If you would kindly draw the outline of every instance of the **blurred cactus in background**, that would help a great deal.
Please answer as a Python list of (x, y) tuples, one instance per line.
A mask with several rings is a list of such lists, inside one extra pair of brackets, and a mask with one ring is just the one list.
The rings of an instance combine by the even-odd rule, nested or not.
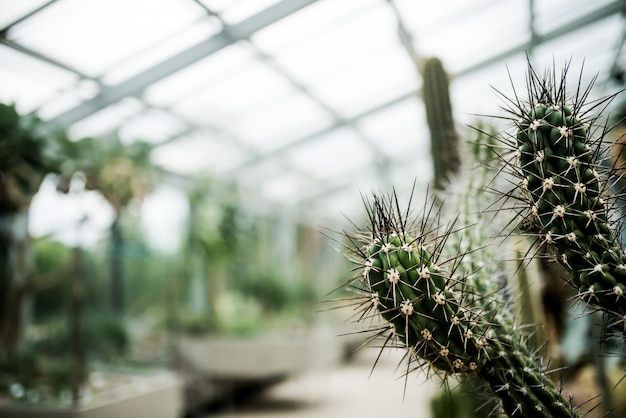
[(423, 64), (423, 95), (428, 125), (431, 138), (431, 151), (433, 159), (434, 175), (434, 186), (436, 190), (444, 190), (449, 182), (453, 180), (453, 176), (459, 173), (461, 168), (460, 143), (460, 137), (456, 130), (449, 91), (449, 81), (441, 60), (433, 57), (425, 60)]
[[(547, 336), (542, 326), (544, 311), (527, 306), (536, 292), (527, 267), (532, 260), (555, 263), (567, 273), (566, 282), (575, 286), (579, 304), (604, 312), (609, 328), (623, 327), (626, 307), (626, 258), (620, 242), (614, 194), (610, 186), (619, 174), (620, 167), (606, 168), (608, 126), (600, 124), (598, 114), (608, 106), (613, 96), (587, 103), (592, 83), (586, 90), (579, 85), (571, 97), (566, 88), (567, 67), (558, 77), (553, 69), (540, 76), (529, 63), (526, 85), (529, 97), (516, 96), (505, 99), (508, 121), (514, 131), (499, 132), (479, 124), (477, 140), (468, 147), (482, 168), (472, 167), (472, 174), (453, 182), (440, 167), (450, 164), (450, 170), (461, 170), (452, 129), (433, 130), (431, 120), (437, 119), (436, 110), (429, 116), (435, 160), (435, 188), (447, 187), (449, 197), (442, 203), (427, 203), (417, 216), (408, 205), (404, 209), (395, 193), (385, 198), (375, 194), (372, 200), (365, 200), (370, 225), (354, 233), (346, 233), (348, 258), (356, 264), (356, 274), (343, 285), (355, 296), (348, 298), (358, 321), (372, 324), (371, 342), (383, 337), (383, 347), (405, 347), (408, 372), (426, 367), (427, 374), (470, 380), (476, 393), (490, 393), (498, 402), (492, 413), (500, 411), (512, 417), (579, 417), (596, 407), (603, 400), (582, 400), (561, 391), (560, 373), (552, 375), (544, 348)], [(512, 236), (535, 243), (533, 248), (511, 243)], [(605, 395), (605, 412), (612, 413), (610, 403)], [(440, 62), (432, 61), (436, 72), (442, 73)], [(435, 131), (449, 139), (435, 140)], [(425, 81), (425, 99), (431, 96)], [(449, 106), (439, 111), (449, 116)], [(447, 128), (452, 128), (451, 119), (446, 119)]]

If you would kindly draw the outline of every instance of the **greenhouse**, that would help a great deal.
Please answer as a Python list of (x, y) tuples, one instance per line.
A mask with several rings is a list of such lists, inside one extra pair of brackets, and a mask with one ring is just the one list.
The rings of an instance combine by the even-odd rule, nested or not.
[(321, 417), (393, 415), (428, 418), (513, 417), (626, 417), (626, 273), (625, 196), (626, 72), (626, 2), (619, 0), (457, 0), (431, 3), (407, 0), (0, 0), (0, 417)]

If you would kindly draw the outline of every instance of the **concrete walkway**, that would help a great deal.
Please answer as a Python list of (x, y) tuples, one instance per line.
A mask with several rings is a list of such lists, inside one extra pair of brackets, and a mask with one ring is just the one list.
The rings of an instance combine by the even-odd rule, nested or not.
[[(292, 378), (271, 387), (261, 394), (245, 402), (231, 403), (219, 411), (205, 416), (225, 418), (278, 418), (282, 417), (297, 418), (347, 418), (351, 417), (368, 418), (399, 418), (403, 417), (420, 418), (430, 418), (430, 397), (439, 391), (439, 384), (437, 380), (427, 381), (422, 373), (412, 373), (406, 381), (402, 375), (402, 368), (396, 369), (403, 353), (397, 350), (388, 350), (382, 357), (370, 377), (370, 372), (378, 352), (374, 347), (361, 350), (352, 360), (333, 369), (312, 371)], [(402, 397), (406, 383), (406, 397)]]

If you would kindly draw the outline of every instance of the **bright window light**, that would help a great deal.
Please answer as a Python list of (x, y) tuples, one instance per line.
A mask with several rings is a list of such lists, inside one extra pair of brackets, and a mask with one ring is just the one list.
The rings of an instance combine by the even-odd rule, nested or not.
[(372, 51), (380, 51), (397, 46), (396, 22), (390, 12), (388, 7), (375, 7), (353, 17), (348, 21), (302, 41), (296, 47), (290, 48), (278, 53), (275, 58), (278, 63), (296, 79), (310, 85), (333, 76), (337, 72), (348, 66), (352, 65), (357, 61), (372, 57)]
[(242, 150), (232, 145), (228, 137), (222, 137), (212, 132), (205, 130), (200, 130), (157, 147), (152, 151), (151, 158), (152, 162), (170, 171), (183, 175), (193, 175), (207, 172), (212, 173), (219, 173), (232, 168), (241, 162), (246, 155)]
[(29, 48), (43, 53), (77, 69), (90, 76), (102, 75), (116, 64), (131, 58), (139, 52), (161, 40), (175, 34), (207, 13), (202, 8), (192, 2), (182, 2), (174, 0), (161, 0), (156, 8), (152, 0), (93, 0), (88, 2), (81, 0), (66, 0), (53, 3), (41, 13), (35, 15), (12, 28), (9, 32), (9, 38)]
[(300, 176), (294, 173), (280, 175), (274, 178), (266, 178), (262, 183), (258, 184), (259, 189), (261, 192), (261, 197), (270, 201), (281, 204), (282, 207), (287, 207), (295, 205), (303, 197), (303, 193), (308, 189), (306, 181), (300, 178)]
[(224, 77), (220, 81), (195, 90), (195, 94), (190, 94), (173, 109), (178, 112), (186, 118), (200, 124), (207, 124), (225, 129), (245, 118), (275, 104), (293, 94), (295, 90), (293, 85), (275, 71), (260, 61), (256, 60), (233, 69), (229, 77)]
[(373, 156), (371, 150), (352, 128), (342, 128), (312, 139), (288, 152), (283, 156), (290, 166), (296, 167), (310, 174), (315, 178), (325, 181), (332, 178), (353, 175), (359, 167), (366, 166)]
[(231, 2), (229, 7), (227, 7), (222, 11), (221, 15), (225, 22), (232, 25), (236, 24), (248, 18), (277, 3), (283, 0), (241, 0)]
[(70, 246), (82, 245), (91, 246), (99, 242), (107, 232), (115, 215), (113, 209), (101, 194), (95, 191), (87, 191), (64, 194), (56, 191), (56, 182), (52, 177), (48, 177), (42, 184), (38, 192), (33, 199), (29, 211), (29, 232), (33, 237), (50, 236)]
[(254, 59), (254, 55), (246, 44), (240, 42), (224, 48), (197, 62), (169, 76), (147, 88), (143, 97), (149, 102), (156, 105), (171, 105), (181, 100), (185, 101), (191, 96), (219, 82), (223, 79), (247, 67)]
[[(421, 2), (413, 0), (394, 0), (400, 14), (402, 20), (408, 30), (417, 38), (429, 35), (433, 30), (437, 30), (443, 27), (452, 27), (466, 19), (481, 13), (486, 9), (490, 8), (498, 4), (506, 4), (508, 8), (512, 2), (517, 2), (520, 0), (451, 0), (435, 2)], [(471, 34), (467, 35), (471, 38)]]
[[(614, 3), (614, 0), (596, 0), (592, 1), (580, 0), (552, 0), (554, 1), (544, 2), (539, 1), (535, 2), (535, 12), (536, 18), (535, 23), (537, 31), (541, 34), (544, 34), (576, 19), (583, 17), (596, 10), (600, 9), (607, 4)], [(553, 18), (558, 15), (558, 19)]]
[(141, 207), (141, 219), (144, 232), (146, 234), (147, 242), (155, 249), (167, 252), (175, 252), (179, 247), (183, 238), (189, 211), (188, 198), (182, 190), (173, 187), (166, 184), (162, 184), (149, 194), (146, 197)]
[(68, 128), (69, 135), (74, 138), (93, 137), (113, 133), (120, 124), (128, 118), (138, 113), (143, 110), (144, 106), (137, 98), (127, 97), (118, 102), (103, 109), (75, 123)]
[(257, 150), (269, 151), (287, 143), (291, 140), (297, 139), (327, 128), (333, 121), (332, 116), (318, 104), (304, 94), (299, 93), (273, 106), (262, 109), (231, 127), (229, 131)]
[(119, 129), (119, 135), (122, 141), (127, 142), (131, 142), (135, 140), (140, 140), (154, 143), (158, 143), (182, 132), (186, 127), (185, 123), (176, 117), (171, 113), (156, 109), (148, 109), (148, 110), (124, 122)]
[(35, 10), (49, 1), (50, 0), (22, 0), (18, 1), (12, 0), (0, 0), (0, 9), (2, 12), (0, 15), (0, 28), (4, 28), (19, 19), (25, 16)]
[(100, 91), (100, 85), (95, 81), (84, 79), (78, 82), (69, 88), (63, 90), (44, 103), (37, 111), (38, 115), (45, 120), (49, 120), (54, 118), (66, 111), (77, 106), (82, 102), (90, 99), (96, 96)]
[[(339, 2), (327, 0), (319, 0), (305, 8), (255, 33), (251, 39), (254, 44), (267, 53), (272, 54), (280, 53), (288, 49), (299, 48), (303, 42), (307, 42), (312, 38), (329, 32), (333, 32), (338, 25), (342, 26), (348, 21), (355, 19), (362, 13), (368, 10), (375, 5), (380, 5), (380, 0), (343, 0)], [(285, 36), (286, 32), (290, 36)]]
[(403, 155), (409, 150), (429, 148), (429, 136), (424, 105), (420, 98), (412, 96), (390, 107), (386, 108), (360, 120), (357, 125), (364, 135), (376, 143), (381, 151), (391, 158)]
[(184, 50), (209, 38), (219, 32), (223, 28), (218, 19), (214, 17), (205, 17), (185, 28), (180, 32), (160, 40), (155, 44), (135, 55), (114, 68), (102, 78), (102, 82), (109, 85), (119, 84), (127, 79), (136, 75), (142, 71), (146, 70), (173, 56), (177, 53)]
[(344, 68), (331, 79), (312, 88), (312, 93), (318, 97), (324, 102), (338, 110), (344, 117), (352, 117), (386, 102), (411, 93), (417, 90), (419, 81), (419, 73), (407, 55), (400, 46), (382, 51), (378, 51), (366, 60), (354, 64), (348, 68)]
[(0, 57), (2, 80), (2, 88), (0, 92), (0, 100), (6, 103), (15, 103), (21, 112), (28, 112), (32, 111), (60, 90), (68, 86), (78, 80), (76, 75), (4, 46), (0, 44)]
[(435, 56), (441, 59), (446, 65), (446, 69), (451, 73), (455, 73), (480, 62), (486, 58), (515, 47), (522, 45), (530, 39), (527, 19), (508, 19), (510, 15), (519, 16), (527, 15), (527, 3), (522, 0), (508, 0), (477, 11), (464, 17), (449, 25), (444, 22), (439, 26), (426, 31), (418, 31), (414, 39), (415, 48), (423, 56)]

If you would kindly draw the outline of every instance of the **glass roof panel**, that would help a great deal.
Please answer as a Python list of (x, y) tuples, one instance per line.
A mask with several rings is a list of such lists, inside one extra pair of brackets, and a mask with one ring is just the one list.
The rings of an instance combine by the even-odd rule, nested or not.
[(396, 157), (404, 154), (410, 150), (429, 148), (429, 135), (424, 106), (421, 100), (416, 97), (410, 97), (402, 101), (360, 120), (357, 125), (367, 137), (375, 142), (388, 157)]
[(416, 68), (403, 49), (398, 45), (394, 48), (386, 48), (381, 51), (375, 51), (365, 60), (355, 63), (349, 67), (343, 67), (330, 79), (313, 87), (310, 91), (324, 102), (337, 110), (342, 116), (351, 117), (389, 101), (417, 90), (420, 78)]
[[(278, 3), (281, 0), (240, 0), (231, 2), (221, 10), (221, 16), (227, 24), (236, 24), (250, 17), (266, 8)], [(211, 0), (205, 0), (205, 3), (211, 3)]]
[(444, 27), (452, 27), (467, 18), (482, 12), (496, 4), (506, 3), (518, 0), (451, 0), (435, 2), (419, 2), (412, 0), (394, 0), (395, 5), (396, 4), (403, 22), (408, 31), (417, 34), (416, 38), (423, 36), (438, 28)]
[(53, 3), (45, 9), (45, 13), (39, 13), (11, 28), (8, 35), (10, 39), (73, 67), (90, 76), (98, 76), (110, 69), (113, 65), (173, 35), (204, 15), (205, 11), (193, 2), (182, 2), (174, 0), (161, 0), (157, 8), (151, 0), (137, 0), (130, 2), (123, 0), (94, 0), (87, 2), (80, 0), (66, 0)]
[(255, 149), (265, 151), (275, 149), (295, 139), (301, 138), (328, 127), (333, 121), (333, 117), (317, 103), (305, 94), (298, 93), (285, 100), (270, 106), (260, 109), (249, 117), (240, 121), (235, 125), (228, 128), (229, 132), (238, 137)]
[(89, 99), (95, 97), (100, 91), (100, 85), (95, 81), (87, 79), (82, 79), (70, 87), (61, 91), (42, 104), (37, 111), (38, 115), (44, 120), (49, 120)]
[(299, 81), (310, 85), (318, 80), (331, 77), (337, 70), (354, 64), (354, 62), (372, 56), (372, 50), (381, 51), (385, 48), (397, 46), (396, 21), (386, 4), (359, 13), (340, 25), (316, 34), (305, 39), (296, 46), (277, 53), (274, 58), (282, 67)]
[(605, 5), (615, 2), (612, 0), (596, 0), (592, 1), (580, 0), (555, 0), (547, 2), (535, 1), (535, 26), (538, 33), (543, 34), (555, 29), (578, 18), (583, 17), (596, 10), (600, 9)]
[(29, 112), (33, 110), (61, 89), (68, 86), (77, 80), (77, 76), (69, 72), (0, 44), (0, 58), (2, 78), (2, 91), (0, 91), (0, 100), (7, 102), (15, 102), (19, 110), (23, 112)]
[(197, 123), (224, 128), (239, 122), (241, 118), (248, 116), (264, 107), (271, 106), (282, 99), (294, 93), (294, 87), (284, 78), (259, 60), (255, 60), (232, 70), (230, 75), (211, 85), (207, 85), (202, 89), (196, 88), (194, 93), (189, 94), (173, 108), (186, 118)]
[(255, 33), (251, 38), (252, 42), (267, 53), (274, 54), (287, 49), (298, 49), (302, 43), (315, 36), (322, 35), (329, 31), (333, 31), (335, 26), (342, 25), (348, 20), (356, 18), (359, 14), (375, 5), (379, 5), (381, 0), (343, 0), (339, 2), (328, 0), (319, 0), (305, 8)]
[(232, 168), (239, 164), (246, 155), (242, 150), (234, 146), (232, 141), (207, 130), (199, 130), (175, 140), (156, 147), (151, 154), (151, 161), (156, 164), (172, 172), (183, 175), (193, 175), (205, 172), (218, 173)]
[(215, 17), (207, 16), (192, 24), (175, 34), (131, 57), (126, 61), (115, 67), (109, 72), (102, 77), (102, 82), (109, 85), (113, 85), (118, 84), (139, 73), (155, 65), (179, 52), (188, 48), (218, 33), (222, 28), (221, 22)]
[[(436, 56), (443, 60), (447, 63), (447, 70), (453, 73), (482, 61), (488, 57), (518, 46), (530, 39), (527, 20), (522, 18), (510, 20), (509, 16), (523, 16), (528, 14), (526, 1), (522, 0), (508, 0), (468, 15), (450, 25), (444, 23), (427, 31), (417, 30), (414, 43), (418, 52), (424, 56)], [(487, 25), (483, 22), (491, 22)]]
[(141, 140), (155, 143), (159, 143), (183, 132), (188, 127), (183, 121), (175, 117), (172, 113), (157, 109), (149, 109), (144, 112), (128, 120), (121, 125), (118, 133), (122, 141), (127, 142), (131, 142), (134, 140)]
[(144, 98), (149, 102), (156, 105), (171, 105), (183, 99), (187, 100), (189, 96), (204, 90), (212, 85), (238, 71), (247, 67), (255, 57), (246, 43), (240, 42), (226, 47), (148, 87), (144, 93)]
[(457, 123), (464, 125), (469, 124), (475, 124), (476, 115), (491, 115), (500, 114), (499, 106), (505, 105), (500, 96), (495, 92), (494, 88), (508, 95), (511, 87), (510, 77), (515, 80), (525, 80), (526, 58), (522, 52), (505, 60), (482, 68), (469, 74), (465, 74), (462, 78), (452, 79), (450, 85), (450, 92), (453, 109)]
[(352, 128), (340, 128), (318, 137), (312, 139), (282, 155), (290, 165), (311, 174), (314, 177), (323, 181), (352, 174), (360, 167), (365, 166), (373, 157), (371, 150)]
[(51, 0), (22, 0), (18, 1), (12, 0), (0, 0), (0, 9), (2, 12), (0, 15), (0, 29), (4, 28), (10, 24), (32, 12), (49, 1)]
[(74, 138), (93, 137), (112, 133), (127, 119), (143, 110), (145, 106), (138, 99), (131, 97), (126, 97), (120, 101), (101, 110), (75, 123), (68, 128), (69, 135)]
[[(551, 65), (553, 61), (559, 66), (571, 61), (569, 72), (573, 76), (572, 85), (576, 82), (575, 78), (579, 73), (584, 66), (583, 77), (587, 83), (592, 77), (602, 73), (602, 78), (606, 78), (609, 74), (614, 60), (616, 56), (617, 34), (622, 34), (624, 30), (624, 21), (622, 17), (615, 15), (579, 29), (568, 35), (540, 45), (534, 49), (533, 58), (537, 67)], [(601, 89), (597, 88), (591, 93), (602, 95)]]

